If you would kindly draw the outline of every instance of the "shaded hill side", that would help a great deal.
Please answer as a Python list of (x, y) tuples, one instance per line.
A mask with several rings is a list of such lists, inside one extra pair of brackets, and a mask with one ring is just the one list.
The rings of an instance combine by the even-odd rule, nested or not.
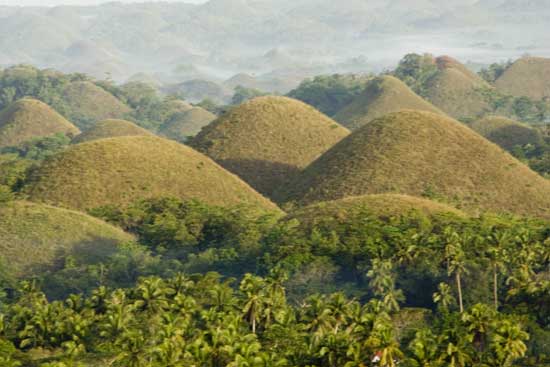
[(491, 106), (487, 101), (484, 95), (483, 90), (491, 87), (481, 79), (471, 77), (471, 72), (465, 73), (461, 70), (466, 67), (460, 68), (450, 67), (441, 70), (427, 82), (426, 88), (426, 96), (429, 101), (449, 115), (456, 118), (477, 117), (491, 110)]
[(257, 206), (268, 210), (279, 210), (276, 206), (256, 192), (238, 178), (223, 169), (210, 159), (188, 147), (169, 140), (151, 136), (134, 136), (103, 139), (74, 145), (44, 163), (32, 176), (24, 191), (32, 201), (44, 202), (81, 210), (107, 205), (124, 206), (138, 199), (165, 196), (172, 196), (184, 199), (198, 199), (209, 204), (227, 206), (232, 206), (241, 204)]
[(207, 125), (216, 119), (216, 115), (200, 107), (195, 107), (186, 111), (174, 114), (166, 123), (162, 125), (159, 131), (160, 134), (172, 139), (179, 141), (185, 141), (190, 137), (197, 135), (203, 127)]
[(0, 112), (0, 148), (8, 146), (14, 146), (29, 140), (61, 133), (69, 135), (76, 135), (80, 133), (80, 130), (46, 104), (37, 100), (26, 98), (13, 103)]
[(448, 216), (455, 217), (466, 217), (466, 214), (459, 210), (450, 206), (427, 199), (405, 195), (397, 194), (379, 194), (375, 195), (366, 195), (325, 202), (316, 203), (297, 210), (288, 215), (289, 219), (297, 219), (304, 225), (309, 227), (328, 218), (342, 222), (353, 221), (354, 216), (368, 214), (381, 218), (397, 217), (414, 213), (430, 217)]
[(97, 123), (88, 130), (77, 136), (73, 139), (73, 143), (79, 143), (101, 139), (106, 138), (128, 136), (138, 136), (143, 135), (150, 136), (154, 134), (144, 129), (129, 121), (117, 119), (107, 119), (109, 120), (104, 120)]
[(374, 119), (390, 113), (406, 109), (424, 110), (444, 115), (439, 109), (431, 104), (415, 93), (404, 83), (395, 77), (389, 76), (383, 76), (374, 79), (368, 82), (364, 92), (354, 99), (351, 103), (336, 114), (334, 118), (345, 126), (352, 130), (357, 129)]
[(484, 211), (505, 212), (550, 218), (550, 183), (495, 145), (455, 120), (427, 112), (415, 111), (402, 111), (375, 120), (358, 130), (335, 146), (303, 171), (292, 183), (278, 191), (275, 197), (282, 202), (294, 201), (302, 205), (311, 203), (367, 194), (399, 193), (417, 196), (435, 196), (457, 204), (459, 208), (471, 212)]
[(546, 97), (550, 97), (550, 58), (528, 57), (524, 57), (515, 62), (496, 80), (495, 85), (498, 90), (504, 93), (519, 97), (526, 96), (536, 100), (542, 99)]
[(468, 126), (472, 129), (504, 149), (510, 151), (517, 146), (523, 146), (530, 144), (537, 146), (543, 144), (543, 135), (537, 130), (527, 125), (504, 117), (496, 116), (489, 116), (471, 123)]
[(99, 120), (123, 118), (125, 114), (129, 113), (131, 109), (111, 94), (100, 87), (88, 81), (72, 82), (64, 89), (64, 99), (74, 117), (73, 119), (80, 129), (85, 130)]
[(82, 213), (34, 203), (24, 202), (13, 202), (0, 206), (0, 257), (17, 278), (21, 276), (38, 275), (41, 271), (62, 265), (62, 259), (68, 255), (88, 261), (98, 260), (102, 257), (114, 251), (116, 244), (126, 241), (130, 241), (134, 238), (121, 230), (97, 219)]
[(206, 127), (190, 142), (191, 146), (213, 158), (223, 166), (240, 177), (263, 194), (268, 196), (278, 187), (286, 182), (298, 172), (347, 135), (349, 131), (305, 103), (290, 98), (269, 96), (256, 98), (234, 108)]

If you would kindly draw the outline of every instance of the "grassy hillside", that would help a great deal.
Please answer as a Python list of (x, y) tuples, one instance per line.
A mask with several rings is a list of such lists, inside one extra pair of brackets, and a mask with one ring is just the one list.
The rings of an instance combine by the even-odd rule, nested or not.
[(76, 82), (71, 83), (65, 88), (63, 97), (70, 110), (74, 120), (82, 130), (86, 130), (94, 123), (100, 120), (121, 118), (132, 110), (114, 96), (100, 87), (88, 81)]
[(281, 201), (297, 201), (300, 205), (366, 194), (401, 193), (416, 196), (426, 196), (435, 197), (455, 203), (462, 209), (472, 212), (480, 210), (487, 211), (508, 212), (550, 218), (550, 183), (495, 145), (455, 120), (427, 112), (415, 111), (403, 111), (385, 116), (366, 125), (339, 143), (312, 164), (291, 184), (277, 193), (276, 198)]
[(375, 195), (366, 195), (313, 204), (290, 213), (289, 218), (296, 218), (302, 223), (308, 226), (315, 225), (317, 221), (321, 221), (325, 218), (330, 218), (343, 222), (356, 220), (355, 216), (367, 212), (375, 216), (382, 218), (396, 217), (411, 214), (412, 212), (427, 216), (446, 216), (465, 217), (466, 215), (461, 211), (451, 206), (436, 202), (428, 199), (398, 194), (379, 194)]
[(190, 148), (172, 141), (152, 136), (136, 136), (105, 139), (74, 145), (46, 162), (32, 175), (31, 182), (23, 189), (32, 201), (46, 202), (77, 209), (87, 209), (107, 205), (126, 205), (140, 198), (171, 196), (187, 199), (198, 199), (210, 204), (227, 206), (241, 204), (257, 205), (267, 209), (278, 210), (276, 206), (256, 192), (238, 178), (226, 171), (208, 158)]
[(48, 268), (61, 265), (63, 257), (70, 255), (83, 259), (92, 260), (112, 252), (116, 243), (133, 240), (132, 237), (121, 230), (82, 213), (34, 203), (16, 201), (8, 204), (0, 205), (0, 249), (1, 257), (16, 276), (27, 276)]
[(529, 57), (525, 57), (518, 60), (505, 70), (503, 74), (496, 80), (495, 85), (497, 89), (503, 92), (517, 97), (526, 96), (536, 100), (542, 99), (545, 97), (550, 97), (550, 58)]
[(383, 76), (374, 79), (368, 82), (366, 89), (347, 106), (338, 112), (334, 117), (338, 121), (352, 130), (359, 128), (374, 119), (392, 112), (397, 112), (401, 110), (408, 109), (423, 110), (443, 114), (440, 110), (416, 94), (404, 83), (395, 77), (389, 76)]
[(191, 146), (211, 157), (223, 166), (236, 174), (260, 192), (268, 196), (278, 187), (286, 182), (298, 172), (347, 135), (349, 131), (313, 108), (297, 100), (284, 97), (259, 97), (236, 107), (202, 130), (200, 134), (190, 142)]
[(216, 119), (216, 115), (200, 107), (195, 107), (185, 111), (174, 114), (166, 123), (162, 125), (159, 131), (160, 134), (172, 139), (179, 141), (183, 141), (198, 134), (202, 128)]
[(76, 135), (81, 131), (76, 127), (47, 105), (37, 100), (25, 98), (13, 103), (0, 112), (0, 148), (10, 146), (14, 146), (32, 139), (41, 137), (50, 136), (59, 133), (70, 135)]
[(522, 123), (500, 116), (487, 116), (487, 117), (471, 123), (468, 126), (489, 140), (500, 146), (504, 149), (510, 151), (517, 146), (523, 146), (530, 144), (537, 146), (543, 144), (543, 137), (540, 131)]
[(73, 139), (73, 143), (80, 143), (95, 140), (106, 138), (128, 136), (153, 135), (151, 132), (140, 127), (129, 121), (117, 119), (107, 119), (109, 120), (104, 120), (97, 123), (88, 130), (77, 136)]
[(424, 87), (426, 91), (426, 96), (429, 101), (449, 115), (456, 118), (474, 117), (479, 116), (491, 109), (491, 107), (484, 96), (483, 89), (493, 88), (481, 78), (469, 70), (463, 65), (457, 61), (447, 56), (443, 56), (435, 59), (438, 71), (434, 76), (427, 81)]

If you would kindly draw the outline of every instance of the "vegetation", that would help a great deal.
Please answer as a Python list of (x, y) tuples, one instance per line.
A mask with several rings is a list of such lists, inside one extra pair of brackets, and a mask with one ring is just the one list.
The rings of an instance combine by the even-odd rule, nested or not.
[(200, 199), (209, 204), (226, 205), (244, 204), (257, 205), (265, 209), (278, 211), (277, 207), (252, 189), (238, 178), (229, 173), (205, 156), (187, 147), (172, 141), (150, 136), (136, 136), (105, 139), (74, 145), (63, 152), (46, 161), (33, 173), (23, 191), (32, 200), (83, 210), (105, 205), (126, 205), (137, 199), (170, 195), (182, 198)]
[(351, 196), (392, 192), (434, 198), (456, 204), (461, 209), (472, 212), (479, 210), (486, 211), (507, 212), (549, 218), (547, 199), (550, 188), (549, 183), (527, 167), (455, 120), (428, 112), (412, 111), (401, 111), (373, 121), (344, 139), (303, 171), (292, 183), (278, 191), (275, 197), (278, 202), (295, 202), (302, 204), (337, 199)]
[(312, 79), (306, 79), (295, 89), (290, 92), (288, 96), (302, 101), (314, 107), (318, 110), (329, 116), (333, 116), (339, 111), (349, 104), (362, 93), (370, 76), (360, 76), (352, 74), (348, 75), (335, 74), (327, 76), (317, 76)]
[[(159, 366), (198, 365), (227, 366), (257, 365), (270, 366), (370, 366), (377, 357), (386, 365), (444, 365), (471, 366), (481, 363), (488, 366), (539, 366), (547, 362), (547, 321), (550, 310), (546, 301), (548, 246), (543, 243), (550, 228), (541, 222), (502, 217), (425, 217), (412, 213), (381, 219), (360, 205), (344, 219), (320, 212), (315, 224), (303, 228), (297, 220), (251, 216), (246, 209), (225, 209), (171, 199), (139, 201), (125, 210), (103, 208), (95, 211), (136, 234), (143, 246), (124, 245), (106, 261), (88, 265), (73, 261), (38, 281), (12, 286), (2, 305), (1, 359), (24, 366), (81, 365), (90, 366)], [(51, 297), (65, 300), (49, 301), (36, 287), (43, 282)], [(332, 285), (349, 293), (315, 294), (319, 290), (326, 293)], [(67, 295), (62, 294), (78, 288), (85, 294)], [(187, 274), (200, 269), (202, 274), (186, 275), (177, 271), (187, 269)], [(214, 268), (224, 274), (211, 273)], [(458, 299), (461, 293), (463, 310)]]
[(138, 126), (131, 122), (123, 120), (110, 119), (108, 120), (100, 121), (88, 130), (77, 136), (73, 139), (73, 143), (80, 143), (106, 138), (130, 136), (150, 136), (154, 134)]
[(299, 101), (284, 97), (259, 97), (234, 108), (206, 127), (190, 142), (191, 146), (204, 153), (230, 171), (236, 174), (257, 190), (267, 196), (291, 178), (299, 171), (347, 135), (349, 131), (313, 108)]
[(374, 119), (390, 113), (408, 109), (420, 110), (443, 114), (441, 111), (426, 101), (416, 94), (401, 81), (391, 76), (381, 76), (370, 81), (367, 85), (366, 89), (348, 105), (341, 110), (335, 115), (335, 119), (352, 130), (358, 129)]
[(268, 94), (257, 89), (253, 88), (247, 88), (239, 85), (234, 88), (234, 93), (231, 102), (232, 105), (239, 105), (251, 99), (263, 96), (268, 95)]
[(490, 65), (486, 68), (483, 68), (478, 74), (487, 82), (491, 84), (495, 83), (497, 79), (499, 79), (506, 70), (512, 65), (512, 61), (508, 60), (510, 61), (499, 63), (494, 63)]
[(47, 105), (37, 100), (27, 99), (21, 99), (16, 102), (11, 104), (0, 112), (0, 148), (17, 145), (33, 139), (45, 137), (60, 133), (68, 135), (76, 135), (80, 132), (77, 128)]

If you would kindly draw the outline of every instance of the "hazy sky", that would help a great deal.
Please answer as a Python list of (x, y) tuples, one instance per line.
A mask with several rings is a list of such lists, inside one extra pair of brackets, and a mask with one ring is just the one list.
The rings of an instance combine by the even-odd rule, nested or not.
[[(0, 5), (6, 5), (29, 6), (44, 6), (67, 5), (91, 5), (105, 3), (113, 0), (0, 0)], [(162, 0), (164, 1), (175, 2), (198, 3), (203, 3), (208, 0)], [(117, 0), (117, 1), (125, 3), (154, 2), (156, 1), (151, 0)]]

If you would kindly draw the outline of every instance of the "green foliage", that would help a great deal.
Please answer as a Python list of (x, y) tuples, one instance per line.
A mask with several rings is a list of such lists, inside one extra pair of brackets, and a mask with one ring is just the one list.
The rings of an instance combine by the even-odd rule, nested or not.
[(335, 75), (317, 76), (312, 79), (307, 79), (300, 84), (297, 88), (289, 92), (288, 96), (302, 101), (312, 106), (329, 116), (333, 116), (340, 110), (352, 102), (364, 89), (369, 77), (365, 76), (333, 74)]
[(0, 154), (17, 154), (20, 158), (37, 161), (45, 159), (65, 149), (71, 143), (71, 138), (62, 133), (58, 133), (48, 137), (38, 138), (25, 142), (17, 146), (4, 148), (0, 150)]
[(506, 62), (496, 63), (490, 64), (487, 68), (483, 68), (478, 74), (486, 81), (491, 84), (493, 84), (508, 68), (512, 65), (512, 61), (510, 60)]
[(237, 86), (234, 90), (234, 94), (232, 98), (231, 105), (237, 105), (241, 104), (246, 101), (254, 98), (267, 95), (268, 94), (257, 89), (252, 88), (248, 88), (241, 86)]
[(65, 87), (72, 82), (87, 80), (88, 78), (82, 74), (65, 74), (52, 72), (51, 70), (40, 70), (34, 67), (27, 65), (18, 65), (0, 71), (0, 90), (2, 90), (0, 98), (0, 109), (4, 108), (10, 104), (24, 97), (32, 97), (40, 100), (52, 107), (64, 116), (68, 116), (70, 113), (69, 108), (63, 97)]
[(404, 82), (416, 93), (421, 96), (426, 97), (427, 94), (426, 85), (429, 80), (437, 74), (438, 70), (437, 65), (435, 64), (433, 56), (429, 54), (420, 55), (412, 53), (407, 55), (399, 62), (398, 66), (393, 73), (393, 75)]

